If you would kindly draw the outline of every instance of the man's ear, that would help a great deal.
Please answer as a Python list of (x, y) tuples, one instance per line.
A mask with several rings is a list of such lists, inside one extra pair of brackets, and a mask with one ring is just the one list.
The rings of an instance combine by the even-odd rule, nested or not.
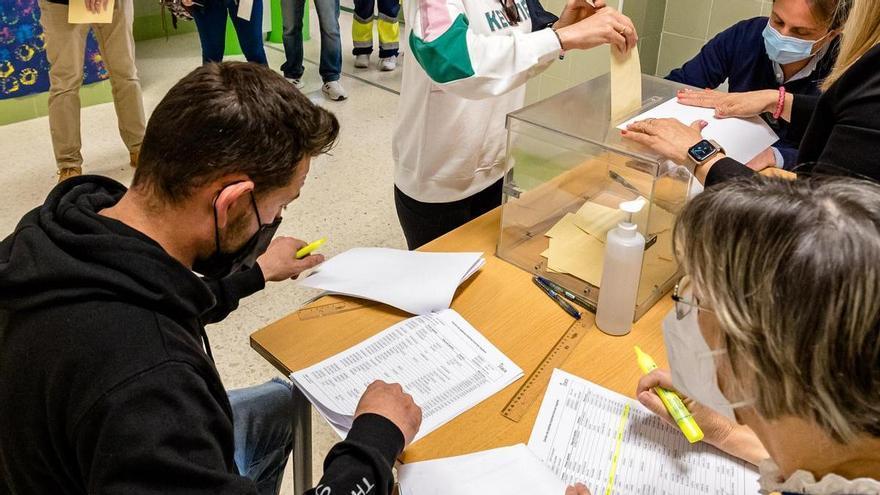
[(249, 180), (245, 180), (228, 185), (222, 189), (214, 203), (217, 216), (217, 226), (221, 228), (226, 226), (229, 218), (229, 211), (239, 201), (244, 200), (250, 203), (250, 194), (254, 189), (254, 183)]

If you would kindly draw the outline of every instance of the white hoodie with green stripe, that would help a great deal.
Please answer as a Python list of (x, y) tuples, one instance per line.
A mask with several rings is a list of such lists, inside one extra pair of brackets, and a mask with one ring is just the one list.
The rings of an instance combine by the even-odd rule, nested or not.
[(559, 38), (549, 29), (532, 32), (532, 25), (526, 0), (516, 0), (522, 21), (514, 27), (508, 23), (499, 0), (403, 0), (406, 27), (405, 38), (409, 48), (404, 66), (397, 127), (394, 136), (395, 184), (406, 195), (418, 201), (430, 203), (452, 202), (474, 195), (500, 179), (507, 172), (504, 158), (506, 144), (505, 115), (523, 106), (527, 80), (547, 68), (560, 54)]

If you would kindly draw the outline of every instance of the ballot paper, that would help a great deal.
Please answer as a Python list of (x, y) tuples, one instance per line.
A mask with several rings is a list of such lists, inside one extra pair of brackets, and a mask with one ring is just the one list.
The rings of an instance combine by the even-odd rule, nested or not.
[[(618, 226), (619, 223), (627, 219), (627, 214), (616, 208), (612, 208), (593, 201), (586, 201), (576, 213), (568, 213), (545, 234), (549, 238), (549, 248), (540, 254), (547, 259), (547, 268), (550, 272), (570, 274), (596, 287), (600, 286), (604, 266), (605, 242), (608, 231)], [(649, 237), (657, 235), (657, 242), (646, 251), (643, 278), (650, 281), (662, 281), (667, 273), (675, 270), (674, 257), (671, 250), (670, 234), (676, 216), (654, 204), (650, 210), (650, 223), (648, 219), (649, 209), (645, 208), (633, 215), (633, 221), (638, 225), (650, 224)], [(643, 292), (653, 290), (652, 284), (640, 284), (639, 300), (642, 300)]]
[(567, 486), (555, 475), (523, 444), (514, 445), (461, 456), (405, 464), (398, 469), (398, 477), (400, 488), (400, 495), (485, 495), (492, 494), (515, 495), (564, 495)]
[(109, 0), (105, 9), (98, 13), (93, 13), (86, 8), (85, 0), (70, 0), (68, 8), (68, 23), (73, 24), (101, 24), (112, 23), (115, 0)]
[(683, 105), (673, 98), (619, 125), (618, 128), (623, 130), (631, 123), (652, 118), (675, 118), (686, 125), (690, 125), (697, 120), (704, 120), (710, 124), (701, 132), (705, 138), (715, 140), (724, 148), (726, 155), (742, 163), (746, 163), (775, 143), (779, 138), (769, 126), (759, 116), (747, 119), (735, 118), (718, 119), (714, 116), (715, 110), (711, 108), (705, 108)]
[(246, 21), (250, 21), (253, 8), (253, 0), (239, 0), (239, 3), (237, 11), (237, 17)]
[(413, 314), (423, 315), (449, 308), (457, 287), (484, 265), (483, 253), (440, 253), (409, 251), (384, 248), (356, 248), (338, 255), (320, 265), (298, 283), (302, 286), (325, 290), (331, 293), (352, 296), (381, 302)]
[(343, 439), (351, 427), (357, 403), (369, 384), (376, 380), (400, 384), (422, 409), (423, 419), (415, 440), (423, 437), (523, 376), (522, 370), (501, 352), (454, 310), (445, 310), (440, 312), (411, 318), (389, 328), (353, 347), (312, 366), (291, 374), (291, 379)]
[(611, 92), (611, 122), (616, 122), (639, 109), (642, 103), (642, 76), (638, 48), (634, 47), (628, 52), (624, 53), (612, 45), (611, 50), (610, 86)]
[(727, 455), (704, 443), (690, 444), (678, 429), (664, 422), (637, 401), (611, 391), (578, 377), (557, 369), (553, 373), (528, 443), (530, 449), (558, 476), (566, 483), (582, 482), (595, 494), (667, 493), (684, 495), (709, 493), (726, 495), (755, 494), (759, 489), (757, 472), (745, 462)]

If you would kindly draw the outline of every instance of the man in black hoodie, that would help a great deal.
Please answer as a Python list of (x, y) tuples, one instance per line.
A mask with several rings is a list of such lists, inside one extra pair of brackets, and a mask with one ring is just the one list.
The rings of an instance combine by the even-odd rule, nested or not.
[[(67, 180), (52, 191), (44, 204), (28, 213), (0, 247), (0, 493), (30, 494), (275, 493), (290, 446), (288, 386), (272, 383), (228, 395), (214, 366), (204, 325), (224, 318), (245, 297), (263, 288), (266, 280), (285, 280), (322, 261), (318, 256), (295, 261), (294, 252), (304, 243), (286, 237), (271, 241), (285, 206), (298, 197), (312, 157), (328, 150), (339, 134), (336, 117), (312, 103), (272, 70), (253, 64), (231, 63), (200, 67), (173, 87), (151, 116), (131, 190), (107, 178), (84, 176)], [(421, 412), (399, 386), (376, 382), (362, 396), (350, 434), (329, 453), (321, 482), (310, 494), (389, 494), (392, 484), (391, 465), (419, 428)]]

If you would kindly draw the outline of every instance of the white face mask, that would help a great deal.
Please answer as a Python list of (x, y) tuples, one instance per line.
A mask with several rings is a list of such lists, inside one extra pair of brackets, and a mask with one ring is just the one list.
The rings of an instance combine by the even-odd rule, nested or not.
[(711, 350), (702, 335), (697, 318), (698, 311), (695, 307), (690, 313), (681, 320), (677, 318), (675, 310), (671, 311), (663, 321), (664, 338), (671, 370), (673, 386), (681, 393), (702, 404), (735, 421), (734, 408), (750, 405), (750, 401), (731, 403), (722, 393), (717, 383), (716, 356), (726, 354), (725, 349)]

